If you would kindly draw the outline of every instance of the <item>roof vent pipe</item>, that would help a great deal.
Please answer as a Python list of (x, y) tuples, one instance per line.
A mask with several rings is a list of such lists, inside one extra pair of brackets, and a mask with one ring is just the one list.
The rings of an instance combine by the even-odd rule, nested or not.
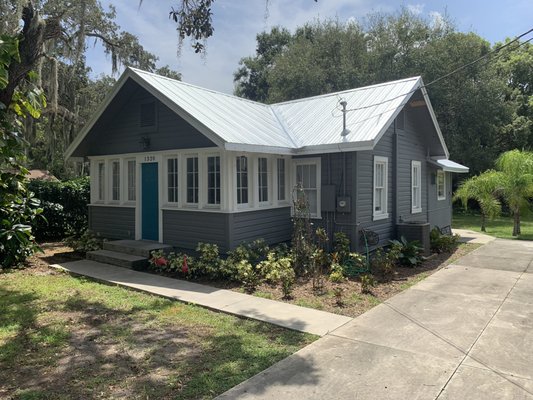
[(350, 132), (351, 131), (346, 128), (346, 115), (347, 111), (346, 109), (347, 105), (347, 101), (345, 99), (341, 99), (340, 103), (342, 107), (343, 119), (343, 129), (341, 135), (342, 137), (346, 137)]

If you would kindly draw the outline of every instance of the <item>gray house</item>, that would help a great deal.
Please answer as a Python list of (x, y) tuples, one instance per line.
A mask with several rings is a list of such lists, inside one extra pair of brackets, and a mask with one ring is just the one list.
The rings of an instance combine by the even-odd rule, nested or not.
[(308, 198), (314, 224), (324, 226), (330, 235), (335, 231), (344, 231), (351, 237), (354, 248), (360, 247), (361, 228), (377, 232), (382, 243), (395, 236), (399, 225), (408, 222), (418, 222), (441, 227), (451, 225), (451, 174), (467, 172), (468, 168), (448, 160), (449, 155), (421, 78), (417, 77), (319, 96), (270, 105), (262, 104), (195, 86), (129, 67), (83, 130), (67, 150), (66, 157), (89, 159), (91, 180), (90, 229), (108, 238), (123, 239), (145, 239), (192, 249), (200, 242), (217, 243), (224, 252), (243, 242), (261, 238), (271, 244), (289, 240), (291, 235), (291, 201), (296, 184), (300, 183)]

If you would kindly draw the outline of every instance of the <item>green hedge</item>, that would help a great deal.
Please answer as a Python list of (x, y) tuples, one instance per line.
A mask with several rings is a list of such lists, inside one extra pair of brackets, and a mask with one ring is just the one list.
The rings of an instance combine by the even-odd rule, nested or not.
[(90, 182), (88, 177), (85, 177), (63, 182), (53, 182), (34, 180), (29, 183), (29, 190), (34, 193), (36, 198), (40, 199), (44, 218), (37, 218), (33, 223), (33, 231), (35, 236), (38, 240), (59, 239), (81, 232), (88, 227), (88, 204), (90, 200)]

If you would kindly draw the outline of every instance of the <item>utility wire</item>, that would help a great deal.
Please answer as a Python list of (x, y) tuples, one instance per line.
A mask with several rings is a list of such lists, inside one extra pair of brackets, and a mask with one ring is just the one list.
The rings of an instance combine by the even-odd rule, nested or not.
[[(436, 83), (469, 67), (490, 56), (499, 52), (505, 48), (518, 41), (518, 40), (532, 32), (533, 32), (533, 28), (527, 31), (516, 37), (512, 40), (497, 48), (492, 50), (486, 54), (468, 63), (461, 66), (442, 76), (437, 78), (430, 82), (408, 92), (396, 96), (380, 102), (369, 105), (354, 108), (350, 108), (345, 110), (347, 112), (356, 111), (371, 108), (394, 100), (400, 98), (404, 97), (420, 89), (425, 88)], [(531, 38), (521, 43), (516, 48), (512, 49), (515, 50), (521, 46), (533, 40), (533, 38)], [(340, 108), (336, 107), (332, 112), (332, 116), (335, 109), (338, 110)]]

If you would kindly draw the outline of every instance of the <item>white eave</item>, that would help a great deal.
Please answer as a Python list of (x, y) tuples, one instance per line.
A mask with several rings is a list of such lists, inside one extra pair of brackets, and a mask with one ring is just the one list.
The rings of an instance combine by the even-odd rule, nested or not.
[(439, 159), (435, 160), (430, 160), (430, 164), (431, 163), (436, 166), (447, 172), (460, 173), (467, 173), (469, 172), (469, 168), (451, 160), (447, 159)]

